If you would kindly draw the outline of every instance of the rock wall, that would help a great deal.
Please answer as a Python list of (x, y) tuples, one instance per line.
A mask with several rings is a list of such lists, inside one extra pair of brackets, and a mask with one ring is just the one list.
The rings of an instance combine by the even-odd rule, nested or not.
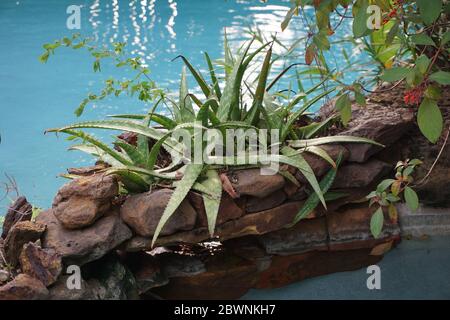
[[(307, 217), (291, 228), (286, 228), (303, 205), (310, 191), (306, 180), (296, 168), (286, 167), (299, 181), (295, 184), (280, 175), (262, 176), (257, 169), (228, 171), (226, 175), (234, 190), (234, 194), (223, 193), (216, 228), (216, 238), (210, 240), (202, 197), (192, 190), (176, 213), (171, 217), (162, 231), (154, 249), (150, 245), (156, 226), (173, 191), (168, 188), (154, 189), (150, 192), (123, 197), (119, 193), (118, 183), (115, 177), (102, 175), (98, 167), (79, 169), (83, 176), (68, 183), (60, 189), (50, 209), (41, 213), (35, 221), (31, 221), (30, 207), (24, 198), (18, 199), (7, 213), (4, 231), (0, 240), (0, 285), (0, 299), (190, 299), (239, 298), (251, 288), (275, 288), (310, 277), (340, 271), (353, 270), (378, 262), (386, 252), (400, 240), (400, 227), (386, 215), (382, 234), (376, 240), (371, 236), (369, 224), (373, 209), (369, 208), (365, 197), (384, 177), (393, 175), (393, 166), (398, 159), (386, 153), (414, 129), (414, 114), (408, 109), (391, 107), (371, 101), (365, 109), (354, 107), (354, 118), (347, 128), (334, 128), (332, 133), (368, 137), (386, 145), (386, 150), (367, 144), (335, 144), (324, 146), (334, 160), (341, 152), (343, 161), (331, 190), (342, 197), (327, 202), (328, 210), (318, 207)], [(331, 168), (327, 162), (311, 154), (305, 154), (306, 159), (319, 178)], [(68, 282), (73, 281), (67, 271), (71, 265), (81, 268), (80, 289), (69, 289)], [(326, 117), (332, 111), (326, 107), (320, 112)]]

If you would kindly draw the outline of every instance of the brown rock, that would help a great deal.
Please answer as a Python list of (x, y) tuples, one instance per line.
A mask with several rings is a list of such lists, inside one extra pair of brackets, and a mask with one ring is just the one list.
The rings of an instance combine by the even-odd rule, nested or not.
[(168, 284), (165, 286), (152, 289), (152, 292), (165, 299), (235, 299), (240, 297), (246, 293), (255, 283), (257, 274), (257, 268), (255, 264), (249, 261), (236, 256), (220, 254), (209, 257), (206, 263), (206, 268), (205, 272), (188, 276), (171, 278)]
[(47, 230), (44, 235), (42, 241), (43, 248), (53, 248), (62, 258), (64, 262), (71, 264), (76, 264), (81, 265), (94, 260), (98, 259), (132, 236), (131, 230), (122, 222), (116, 210), (98, 220), (95, 224), (86, 228), (77, 230), (69, 230), (64, 228), (54, 215), (52, 210), (47, 210), (38, 216), (37, 221), (47, 226)]
[(286, 195), (282, 190), (278, 190), (273, 193), (263, 198), (249, 197), (246, 203), (246, 211), (250, 213), (262, 211), (266, 210), (271, 209), (282, 204), (286, 199)]
[[(220, 241), (250, 235), (259, 235), (280, 229), (293, 221), (293, 219), (303, 204), (303, 202), (288, 202), (273, 209), (245, 215), (239, 219), (230, 221), (216, 227), (215, 235), (219, 237)], [(181, 232), (165, 237), (161, 237), (156, 241), (156, 245), (161, 246), (182, 243), (197, 243), (206, 240), (210, 238), (207, 228), (198, 228), (193, 230), (185, 232)], [(125, 249), (129, 251), (136, 251), (151, 248), (151, 238), (135, 237), (125, 244)], [(314, 212), (309, 216), (314, 218)]]
[(11, 281), (0, 288), (0, 300), (40, 300), (48, 298), (48, 291), (46, 287), (38, 280), (28, 275), (24, 274), (19, 274), (16, 278)]
[(206, 271), (204, 262), (199, 259), (198, 257), (194, 256), (183, 255), (175, 253), (164, 253), (157, 256), (158, 260), (161, 265), (162, 270), (165, 276), (169, 278), (186, 277), (194, 276), (202, 273)]
[(283, 229), (265, 234), (259, 237), (258, 238), (265, 250), (268, 254), (285, 255), (297, 254), (315, 250), (328, 250), (328, 235), (325, 217), (320, 218), (302, 220), (294, 226), (290, 228)]
[(4, 248), (5, 252), (6, 259), (10, 265), (15, 266), (18, 264), (20, 255), (24, 244), (38, 240), (45, 231), (45, 226), (42, 224), (29, 221), (22, 221), (17, 223), (12, 227), (5, 240)]
[[(121, 217), (125, 223), (129, 226), (139, 235), (146, 237), (151, 237), (154, 233), (161, 217), (173, 192), (171, 189), (160, 189), (155, 191), (134, 195), (129, 197), (122, 206), (120, 212)], [(169, 235), (181, 230), (189, 230), (194, 228), (197, 216), (195, 211), (187, 200), (184, 200), (180, 206), (167, 222), (159, 235)]]
[(65, 228), (70, 229), (79, 229), (91, 225), (111, 208), (111, 203), (80, 197), (73, 197), (65, 201), (60, 203), (54, 207), (54, 214)]
[(271, 255), (267, 254), (262, 246), (261, 246), (257, 236), (246, 236), (244, 237), (236, 238), (225, 241), (222, 244), (226, 254), (231, 254), (244, 259), (248, 260), (252, 262), (256, 265), (258, 272), (265, 270), (270, 267), (271, 261)]
[(234, 189), (240, 196), (245, 195), (253, 196), (261, 198), (265, 197), (279, 189), (283, 188), (285, 181), (283, 177), (279, 174), (271, 175), (261, 175), (260, 169), (256, 168), (257, 169), (248, 169), (238, 170), (233, 172), (227, 173)]
[(354, 163), (345, 165), (339, 168), (334, 182), (332, 186), (333, 189), (346, 188), (356, 188), (365, 187), (374, 183), (376, 183), (388, 173), (392, 168), (392, 166), (384, 162), (374, 159), (373, 159), (365, 163)]
[(32, 216), (32, 206), (30, 205), (25, 197), (20, 197), (15, 200), (13, 204), (11, 204), (5, 216), (5, 217), (2, 229), (2, 233), (1, 238), (5, 239), (9, 231), (13, 225), (19, 221), (30, 221)]
[(29, 243), (24, 245), (20, 258), (20, 262), (23, 272), (41, 281), (47, 287), (56, 281), (62, 270), (62, 263), (60, 258), (53, 249), (42, 249), (33, 243)]
[(63, 186), (58, 192), (54, 200), (52, 205), (55, 215), (64, 227), (68, 229), (76, 229), (85, 227), (91, 225), (99, 218), (105, 214), (111, 207), (111, 201), (118, 193), (118, 185), (117, 180), (114, 176), (101, 174), (90, 176), (78, 178)]
[(378, 244), (386, 241), (386, 239), (393, 239), (398, 240), (400, 233), (399, 225), (392, 223), (388, 217), (386, 216), (384, 220), (385, 221), (382, 232), (378, 238), (374, 239), (370, 231), (370, 220), (372, 215), (376, 209), (376, 207), (369, 208), (366, 202), (362, 204), (350, 206), (344, 209), (340, 212), (337, 212), (327, 215), (327, 221), (329, 237), (329, 242), (330, 250), (350, 250), (364, 248), (371, 248)]
[(143, 294), (152, 288), (161, 286), (166, 285), (169, 281), (165, 274), (164, 275), (156, 258), (149, 254), (144, 252), (139, 252), (137, 253), (129, 254), (127, 255), (125, 263), (135, 277), (138, 291), (139, 294)]
[(260, 274), (258, 282), (254, 287), (260, 289), (277, 288), (312, 277), (338, 272), (356, 270), (369, 265), (375, 264), (380, 261), (382, 257), (370, 255), (370, 249), (324, 252), (318, 251), (305, 253), (297, 255), (279, 256), (273, 256), (270, 268)]
[(105, 164), (101, 163), (100, 163), (93, 166), (90, 166), (78, 168), (71, 168), (67, 169), (67, 172), (72, 175), (81, 176), (90, 176), (94, 174), (96, 174), (100, 171), (108, 167)]
[[(392, 107), (392, 101), (385, 104), (372, 100), (370, 100), (365, 107), (360, 107), (356, 104), (352, 104), (352, 119), (344, 130), (339, 132), (339, 135), (346, 135), (369, 138), (387, 146), (392, 144), (414, 126), (414, 114), (411, 109), (396, 107)], [(369, 144), (349, 143), (343, 145), (350, 151), (348, 161), (355, 162), (365, 162), (372, 155), (380, 151), (383, 148)], [(334, 106), (334, 102), (324, 106), (320, 109), (320, 114), (323, 120), (331, 113), (335, 112)]]
[(68, 288), (67, 283), (69, 276), (61, 276), (49, 289), (49, 294), (48, 299), (51, 300), (95, 300), (96, 297), (94, 295), (91, 288), (85, 280), (81, 278), (80, 283), (80, 289), (73, 288), (71, 289)]
[[(243, 198), (235, 199), (231, 198), (226, 192), (223, 192), (222, 195), (217, 218), (216, 225), (219, 225), (227, 221), (231, 220), (236, 219), (242, 216), (245, 212), (243, 208)], [(197, 213), (198, 218), (197, 223), (197, 227), (207, 227), (208, 224), (206, 214), (202, 197), (200, 194), (194, 192), (190, 192), (189, 199)]]

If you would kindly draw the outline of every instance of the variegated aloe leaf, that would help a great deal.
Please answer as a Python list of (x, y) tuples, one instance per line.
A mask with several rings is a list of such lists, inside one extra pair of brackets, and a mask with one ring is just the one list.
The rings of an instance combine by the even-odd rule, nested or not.
[(360, 137), (350, 136), (338, 135), (336, 136), (322, 137), (318, 138), (302, 140), (292, 140), (288, 141), (289, 145), (295, 148), (302, 148), (310, 146), (314, 146), (333, 143), (364, 143), (376, 145), (384, 148), (384, 145), (370, 139)]
[[(289, 117), (287, 121), (283, 125), (282, 131), (281, 134), (281, 140), (284, 141), (284, 140), (287, 136), (294, 123), (300, 116), (304, 114), (307, 109), (320, 100), (335, 90), (335, 88), (326, 91), (318, 95), (312, 99), (308, 101), (298, 110), (291, 115)], [(290, 108), (292, 107), (287, 107)]]
[(83, 139), (83, 140), (88, 142), (101, 150), (108, 155), (116, 160), (120, 163), (124, 165), (132, 165), (132, 163), (129, 159), (125, 158), (122, 154), (111, 148), (107, 145), (90, 135), (84, 132), (76, 130), (68, 129), (62, 129), (57, 131), (62, 132), (70, 135), (76, 137)]
[(251, 107), (246, 116), (245, 121), (249, 124), (254, 125), (258, 124), (260, 117), (260, 112), (262, 107), (263, 109), (263, 104), (264, 96), (266, 92), (266, 86), (267, 78), (269, 74), (271, 64), (270, 64), (272, 52), (272, 47), (270, 47), (266, 54), (264, 61), (262, 65), (261, 70), (259, 75), (258, 84), (254, 95), (254, 99)]
[(186, 167), (183, 178), (180, 181), (174, 191), (163, 213), (155, 231), (152, 241), (152, 246), (154, 245), (163, 227), (164, 227), (168, 220), (174, 213), (180, 205), (185, 198), (189, 191), (196, 181), (200, 175), (203, 169), (203, 164), (191, 164), (186, 164)]
[(114, 143), (116, 146), (121, 148), (128, 156), (134, 165), (140, 166), (145, 164), (146, 162), (146, 157), (139, 151), (137, 147), (128, 143), (124, 141), (119, 140)]
[(203, 92), (206, 98), (207, 98), (211, 95), (211, 91), (208, 85), (199, 71), (196, 70), (192, 65), (184, 56), (180, 55), (174, 59), (181, 58), (190, 71), (193, 76)]
[(179, 97), (179, 106), (181, 117), (182, 122), (194, 121), (195, 117), (195, 113), (192, 104), (190, 96), (189, 97), (188, 86), (186, 76), (186, 69), (183, 65), (180, 84)]
[(207, 52), (204, 52), (205, 58), (207, 62), (210, 74), (211, 80), (212, 81), (214, 90), (216, 95), (219, 100), (221, 99), (221, 91), (219, 85), (218, 80), (215, 73), (214, 69), (213, 64)]
[(317, 146), (309, 146), (300, 150), (311, 153), (316, 155), (320, 157), (329, 163), (333, 167), (335, 168), (336, 167), (336, 163), (334, 161), (325, 150)]
[(110, 155), (99, 148), (91, 144), (80, 144), (78, 145), (74, 145), (70, 146), (68, 150), (75, 150), (83, 152), (88, 154), (99, 159), (100, 160), (112, 166), (119, 167), (126, 166), (114, 158)]
[(222, 190), (222, 183), (219, 175), (216, 170), (210, 169), (206, 173), (206, 180), (202, 181), (201, 183), (209, 193), (213, 193), (213, 197), (210, 194), (204, 193), (202, 195), (207, 218), (208, 225), (208, 229), (211, 236), (213, 236), (219, 210), (221, 200)]
[(303, 175), (307, 180), (322, 203), (326, 209), (326, 204), (323, 195), (322, 191), (312, 169), (308, 163), (301, 154), (297, 153), (298, 152), (294, 149), (286, 146), (281, 149), (282, 154), (288, 159), (281, 158), (280, 161), (291, 165), (297, 168)]
[[(48, 129), (47, 132), (59, 132), (67, 130), (84, 128), (87, 129), (91, 128), (115, 130), (132, 132), (146, 136), (155, 140), (158, 140), (165, 135), (165, 129), (164, 131), (149, 127), (144, 126), (141, 124), (135, 122), (124, 120), (100, 120), (98, 121), (90, 121), (78, 123), (67, 126), (60, 128)], [(166, 148), (169, 152), (173, 151), (174, 152), (183, 155), (184, 153), (184, 145), (178, 142), (173, 139), (167, 139), (164, 144)]]
[[(316, 208), (319, 203), (319, 198), (316, 193), (312, 193), (305, 202), (303, 206), (299, 211), (295, 217), (292, 223), (286, 227), (291, 227), (301, 220), (307, 216)], [(320, 189), (326, 194), (329, 189), (333, 183), (336, 176), (337, 171), (337, 167), (329, 170), (325, 176), (324, 176), (320, 182)], [(339, 166), (341, 162), (342, 158), (342, 153), (340, 153), (336, 162), (337, 166)]]
[[(150, 120), (155, 122), (162, 126), (166, 129), (170, 129), (174, 128), (177, 124), (177, 123), (168, 117), (165, 116), (160, 114), (155, 114), (155, 113), (150, 116)], [(110, 115), (107, 117), (124, 119), (137, 120), (143, 120), (148, 116), (144, 114), (119, 114), (115, 115)]]
[(233, 69), (226, 82), (223, 92), (219, 107), (217, 112), (217, 116), (220, 121), (224, 121), (229, 120), (230, 115), (234, 112), (235, 109), (239, 107), (239, 102), (240, 88), (242, 80), (245, 70), (243, 67), (244, 60), (253, 41), (252, 39), (244, 48), (237, 60), (234, 62)]

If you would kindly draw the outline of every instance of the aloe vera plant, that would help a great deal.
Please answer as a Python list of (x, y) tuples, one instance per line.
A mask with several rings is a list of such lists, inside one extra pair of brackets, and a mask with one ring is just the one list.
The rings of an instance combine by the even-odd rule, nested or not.
[[(293, 166), (301, 172), (309, 183), (313, 192), (294, 222), (302, 218), (321, 202), (326, 208), (325, 195), (332, 182), (341, 158), (335, 163), (321, 146), (329, 143), (346, 142), (378, 144), (368, 139), (342, 136), (314, 138), (319, 133), (337, 119), (331, 118), (321, 122), (314, 122), (308, 115), (309, 109), (327, 95), (334, 91), (334, 87), (309, 99), (320, 87), (323, 81), (307, 91), (298, 93), (293, 98), (270, 92), (275, 83), (285, 75), (290, 66), (271, 79), (270, 68), (272, 62), (272, 42), (265, 43), (253, 50), (251, 41), (243, 45), (234, 55), (225, 40), (225, 58), (220, 62), (213, 62), (206, 52), (205, 57), (211, 83), (185, 57), (180, 56), (183, 63), (178, 100), (167, 94), (161, 94), (147, 114), (117, 114), (106, 120), (82, 122), (46, 131), (51, 132), (61, 132), (69, 135), (71, 139), (81, 140), (80, 144), (74, 145), (71, 149), (86, 152), (109, 164), (106, 173), (118, 175), (127, 192), (143, 192), (160, 183), (173, 187), (174, 191), (158, 224), (152, 240), (153, 245), (164, 227), (191, 189), (202, 193), (207, 219), (209, 233), (213, 236), (223, 189), (218, 170), (225, 170), (231, 167), (261, 166), (276, 162)], [(251, 152), (245, 140), (243, 153), (224, 156), (222, 164), (195, 163), (188, 156), (191, 146), (172, 137), (180, 129), (188, 131), (190, 143), (197, 140), (198, 135), (209, 129), (216, 129), (223, 133), (227, 128), (260, 130), (269, 129), (278, 131), (279, 141), (267, 141), (270, 150), (262, 157)], [(83, 131), (85, 129), (111, 130), (132, 133), (137, 141), (133, 143), (117, 137), (113, 148)], [(319, 182), (303, 156), (305, 152), (319, 156), (331, 164), (332, 170)], [(201, 97), (190, 92), (187, 79), (188, 70), (203, 93)], [(254, 64), (260, 69), (255, 81), (248, 83), (244, 78)], [(161, 114), (156, 110), (159, 105), (165, 105), (172, 116)], [(295, 125), (300, 118), (309, 120), (308, 126)], [(217, 69), (221, 64), (224, 70), (223, 85)], [(280, 171), (289, 180), (296, 181), (288, 171)], [(157, 160), (164, 152), (169, 161), (163, 162)], [(263, 55), (262, 63), (255, 62), (255, 57)], [(272, 152), (276, 144), (280, 152)], [(206, 146), (202, 143), (202, 153)], [(257, 139), (271, 140), (266, 137)], [(245, 102), (243, 96), (249, 97)], [(224, 137), (223, 145), (227, 144)]]

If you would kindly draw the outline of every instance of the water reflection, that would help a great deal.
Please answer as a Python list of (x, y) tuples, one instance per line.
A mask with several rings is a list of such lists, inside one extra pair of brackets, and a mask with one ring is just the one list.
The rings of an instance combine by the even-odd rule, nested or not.
[[(275, 55), (283, 55), (291, 45), (296, 44), (298, 48), (292, 58), (303, 61), (304, 42), (298, 40), (307, 38), (308, 32), (305, 21), (310, 19), (313, 14), (313, 8), (308, 8), (304, 14), (294, 18), (294, 22), (283, 33), (280, 26), (290, 6), (290, 1), (271, 1), (267, 3), (240, 0), (234, 1), (215, 0), (202, 1), (152, 0), (110, 1), (92, 0), (89, 10), (89, 20), (93, 35), (102, 45), (117, 41), (127, 42), (131, 54), (141, 56), (144, 65), (152, 65), (168, 62), (178, 54), (184, 54), (190, 57), (200, 54), (202, 50), (217, 52), (218, 57), (223, 49), (221, 44), (226, 29), (229, 43), (233, 51), (237, 50), (244, 41), (252, 37), (250, 29), (257, 32), (264, 39), (269, 41), (276, 37), (283, 45), (275, 43), (273, 49)], [(285, 67), (287, 63), (285, 59), (279, 59), (272, 65), (272, 71), (275, 72)], [(171, 84), (174, 80), (169, 71), (162, 82)], [(261, 44), (255, 41), (254, 47)], [(343, 25), (341, 29), (347, 28)]]

